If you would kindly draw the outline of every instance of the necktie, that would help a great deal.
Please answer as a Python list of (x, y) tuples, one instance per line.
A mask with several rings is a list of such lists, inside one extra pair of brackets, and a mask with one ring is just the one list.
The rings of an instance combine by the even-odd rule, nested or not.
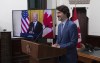
[(61, 33), (62, 35), (63, 28), (63, 24), (61, 24)]
[(32, 33), (34, 29), (34, 24), (33, 22), (32, 29)]
[(33, 27), (35, 30), (35, 23), (33, 23)]

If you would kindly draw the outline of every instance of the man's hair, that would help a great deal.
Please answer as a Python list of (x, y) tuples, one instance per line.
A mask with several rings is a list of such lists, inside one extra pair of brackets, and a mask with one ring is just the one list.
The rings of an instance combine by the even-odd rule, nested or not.
[(68, 19), (70, 16), (69, 8), (67, 6), (63, 5), (59, 6), (56, 8), (58, 11), (64, 12), (62, 13), (65, 14), (67, 17)]

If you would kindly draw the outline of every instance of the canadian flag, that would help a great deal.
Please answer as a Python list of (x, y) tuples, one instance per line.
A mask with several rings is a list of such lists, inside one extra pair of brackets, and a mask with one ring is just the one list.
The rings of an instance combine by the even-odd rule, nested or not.
[(43, 37), (48, 38), (53, 38), (53, 27), (52, 14), (52, 10), (44, 10), (43, 22), (44, 28), (43, 33)]
[(79, 21), (77, 15), (76, 7), (72, 10), (74, 11), (72, 17), (72, 21), (77, 25), (78, 35), (78, 41), (77, 48), (81, 48), (81, 42), (82, 42), (80, 29)]

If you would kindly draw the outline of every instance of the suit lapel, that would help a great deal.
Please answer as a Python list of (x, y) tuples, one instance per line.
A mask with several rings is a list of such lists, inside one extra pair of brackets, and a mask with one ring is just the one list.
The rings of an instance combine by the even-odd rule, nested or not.
[(66, 31), (68, 26), (69, 20), (67, 20), (64, 27), (61, 35), (62, 35), (62, 38), (65, 32), (65, 29)]

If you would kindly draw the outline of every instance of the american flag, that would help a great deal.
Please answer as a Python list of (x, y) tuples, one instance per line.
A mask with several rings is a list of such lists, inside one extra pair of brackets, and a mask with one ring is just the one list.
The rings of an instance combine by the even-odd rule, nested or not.
[(27, 33), (29, 26), (29, 20), (28, 11), (27, 10), (23, 10), (21, 14), (22, 15), (21, 20), (21, 33)]

